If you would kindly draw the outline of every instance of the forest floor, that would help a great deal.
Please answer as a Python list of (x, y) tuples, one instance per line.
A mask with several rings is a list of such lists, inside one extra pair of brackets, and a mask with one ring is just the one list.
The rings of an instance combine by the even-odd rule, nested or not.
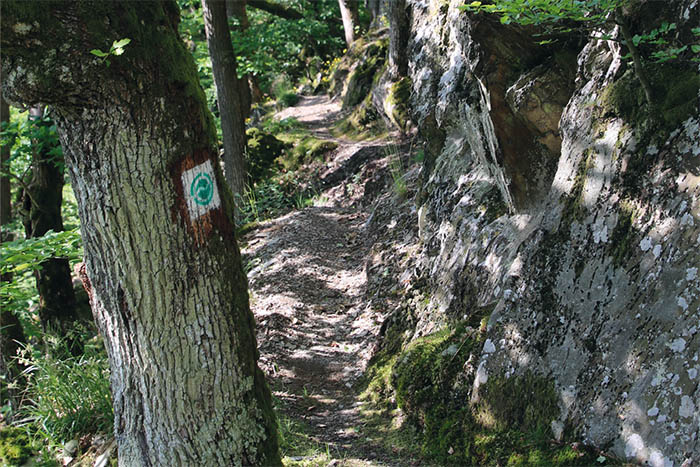
[(398, 459), (396, 453), (367, 435), (359, 395), (362, 377), (387, 311), (367, 300), (367, 258), (371, 248), (366, 233), (371, 201), (386, 185), (388, 158), (384, 148), (392, 144), (388, 140), (361, 142), (332, 138), (330, 128), (341, 116), (340, 107), (325, 96), (304, 97), (298, 105), (277, 113), (277, 119), (293, 117), (304, 124), (317, 138), (334, 140), (339, 146), (327, 159), (321, 178), (325, 189), (313, 205), (267, 221), (241, 239), (244, 265), (248, 268), (252, 310), (256, 319), (261, 368), (268, 376), (280, 415), (282, 436), (291, 436), (283, 444), (301, 444), (285, 457), (285, 463), (295, 465), (405, 465), (412, 461)]

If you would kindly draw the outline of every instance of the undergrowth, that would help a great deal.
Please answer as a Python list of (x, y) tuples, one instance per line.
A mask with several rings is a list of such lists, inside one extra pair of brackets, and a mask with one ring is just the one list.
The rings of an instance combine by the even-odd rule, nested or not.
[(31, 422), (36, 435), (49, 445), (58, 445), (86, 434), (111, 432), (114, 418), (111, 397), (107, 357), (100, 339), (95, 337), (86, 347), (84, 354), (78, 357), (66, 357), (67, 351), (53, 350), (49, 352), (28, 346), (23, 350), (20, 361), (26, 368), (27, 384), (24, 403), (20, 412), (21, 418)]

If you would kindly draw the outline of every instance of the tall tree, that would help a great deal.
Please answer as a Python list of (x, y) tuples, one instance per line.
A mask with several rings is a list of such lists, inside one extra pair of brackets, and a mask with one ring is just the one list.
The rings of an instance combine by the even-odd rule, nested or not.
[[(79, 208), (86, 264), (86, 277), (93, 313), (104, 339), (110, 362), (119, 462), (121, 466), (236, 465), (280, 465), (274, 417), (269, 390), (257, 365), (254, 321), (248, 305), (247, 284), (235, 238), (232, 200), (219, 166), (214, 127), (192, 58), (177, 35), (178, 10), (175, 2), (83, 1), (28, 2), (4, 0), (1, 30), (3, 92), (10, 102), (43, 103), (52, 105)], [(90, 54), (90, 49), (110, 50), (110, 44), (125, 38), (132, 39), (123, 54), (106, 60)]]
[[(18, 319), (11, 310), (3, 307), (0, 311), (0, 379), (7, 383), (16, 382), (16, 378), (20, 375), (21, 370), (13, 359), (17, 354), (20, 344), (26, 342), (22, 326)], [(11, 189), (9, 173), (9, 161), (12, 142), (5, 139), (0, 149), (0, 226), (7, 224), (11, 219)], [(13, 384), (0, 384), (0, 399), (14, 405), (18, 399)], [(9, 106), (0, 93), (0, 124), (4, 127), (10, 120), (10, 111)], [(13, 240), (12, 234), (3, 228), (0, 232), (0, 243)], [(0, 275), (0, 281), (12, 281), (11, 274)]]
[(228, 25), (225, 0), (202, 0), (203, 13), (208, 47), (212, 63), (212, 69), (216, 86), (217, 98), (223, 136), (225, 173), (234, 194), (242, 195), (245, 189), (246, 175), (246, 167), (244, 154), (246, 145), (245, 124), (245, 102), (241, 99), (243, 88), (247, 89), (247, 84), (241, 83), (237, 75), (236, 66), (236, 57), (233, 48)]
[[(11, 189), (9, 171), (9, 162), (11, 147), (9, 142), (0, 146), (0, 226), (9, 222), (11, 213)], [(9, 123), (10, 117), (10, 111), (8, 103), (0, 96), (0, 126), (4, 127)]]
[[(29, 118), (34, 126), (32, 145), (32, 160), (31, 179), (25, 187), (22, 208), (22, 216), (26, 239), (41, 237), (49, 231), (60, 232), (64, 230), (61, 212), (62, 194), (64, 183), (63, 158), (60, 146), (55, 135), (50, 129), (52, 122), (44, 119), (44, 106), (38, 105), (30, 109)], [(77, 355), (82, 352), (81, 343), (72, 331), (77, 320), (76, 301), (68, 259), (52, 258), (41, 263), (41, 268), (34, 272), (40, 299), (39, 304), (39, 317), (44, 330), (65, 337), (72, 353)]]
[[(254, 74), (249, 73), (244, 80), (239, 80), (240, 85), (239, 90), (241, 94), (241, 100), (244, 104), (245, 115), (246, 119), (250, 114), (251, 107), (253, 103), (258, 103), (262, 101), (263, 95), (257, 78)], [(228, 16), (237, 19), (238, 25), (232, 25), (231, 30), (232, 34), (245, 34), (249, 28), (250, 24), (246, 8), (247, 0), (226, 0), (226, 8)]]
[(348, 47), (355, 41), (355, 34), (354, 30), (357, 25), (359, 25), (359, 19), (358, 0), (338, 0), (338, 2), (341, 13), (346, 43)]
[(390, 43), (389, 44), (389, 72), (393, 80), (397, 80), (407, 75), (408, 71), (408, 63), (406, 49), (408, 43), (410, 30), (409, 23), (409, 13), (405, 0), (389, 0)]

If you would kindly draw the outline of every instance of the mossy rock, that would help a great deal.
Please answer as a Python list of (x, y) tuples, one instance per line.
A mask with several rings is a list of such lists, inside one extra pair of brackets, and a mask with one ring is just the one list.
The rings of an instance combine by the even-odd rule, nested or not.
[(391, 120), (403, 131), (407, 131), (407, 123), (410, 118), (410, 97), (412, 85), (411, 79), (407, 77), (403, 77), (398, 81), (392, 84), (388, 98), (392, 109)]
[(32, 441), (26, 431), (20, 428), (14, 427), (2, 427), (0, 430), (0, 461), (2, 461), (2, 465), (15, 466), (23, 465), (35, 452)]
[(517, 429), (548, 432), (552, 421), (556, 419), (560, 412), (558, 405), (558, 397), (552, 380), (537, 375), (529, 371), (520, 376), (507, 377), (492, 376), (479, 390), (480, 400), (476, 408), (477, 419), (483, 426), (498, 430)]
[(445, 329), (441, 331), (419, 339), (410, 344), (398, 359), (392, 374), (392, 385), (396, 388), (397, 400), (401, 408), (408, 413), (414, 415), (418, 418), (424, 418), (426, 410), (437, 403), (444, 403), (443, 397), (448, 388), (453, 389), (455, 379), (478, 339), (473, 329), (461, 325), (454, 329)]
[(246, 131), (247, 139), (247, 148), (246, 159), (248, 171), (249, 181), (254, 183), (267, 177), (273, 174), (277, 169), (275, 160), (281, 155), (288, 146), (273, 135), (265, 132), (257, 128), (251, 128)]
[(385, 63), (387, 50), (387, 41), (383, 39), (370, 43), (362, 53), (359, 64), (356, 67), (349, 75), (347, 79), (346, 93), (343, 97), (343, 108), (345, 109), (358, 105), (367, 97), (370, 92), (375, 79), (379, 74)]
[(369, 93), (360, 105), (356, 106), (350, 114), (337, 123), (333, 129), (333, 135), (340, 137), (347, 137), (358, 140), (369, 139), (378, 137), (386, 132), (386, 126), (372, 103), (371, 96)]
[(618, 115), (636, 128), (661, 134), (665, 134), (675, 129), (685, 120), (696, 112), (698, 108), (698, 94), (700, 90), (700, 76), (696, 66), (689, 67), (676, 64), (660, 64), (650, 63), (645, 66), (655, 99), (655, 109), (651, 112), (647, 104), (644, 93), (638, 79), (632, 70), (625, 72), (623, 76), (606, 89), (602, 97), (604, 109)]
[(280, 133), (278, 136), (284, 140), (287, 144), (288, 149), (281, 156), (276, 159), (276, 163), (288, 171), (295, 171), (303, 165), (311, 162), (315, 160), (322, 160), (327, 153), (337, 148), (338, 144), (332, 141), (319, 139), (304, 132), (294, 132), (292, 133)]
[(623, 201), (620, 205), (619, 213), (617, 222), (610, 237), (609, 245), (607, 253), (613, 257), (613, 265), (620, 267), (632, 257), (631, 253), (638, 243), (639, 231), (633, 226), (638, 214), (632, 203)]

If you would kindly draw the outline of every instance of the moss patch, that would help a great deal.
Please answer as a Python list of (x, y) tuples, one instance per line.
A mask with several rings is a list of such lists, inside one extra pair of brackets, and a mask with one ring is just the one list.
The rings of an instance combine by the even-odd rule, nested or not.
[(683, 66), (675, 64), (655, 64), (651, 63), (646, 65), (646, 70), (653, 89), (656, 107), (652, 112), (646, 103), (643, 90), (632, 70), (628, 70), (623, 76), (607, 89), (603, 95), (604, 108), (633, 124), (637, 128), (647, 129), (659, 133), (668, 133), (677, 127), (697, 110), (698, 106), (697, 96), (700, 89), (700, 76), (697, 72), (697, 68)]
[(579, 164), (573, 185), (570, 193), (564, 195), (565, 204), (562, 216), (562, 221), (566, 223), (570, 223), (574, 221), (582, 222), (587, 214), (587, 210), (583, 203), (583, 193), (588, 173), (593, 167), (594, 161), (592, 151), (589, 150), (586, 154), (584, 160)]
[(289, 171), (295, 171), (303, 165), (316, 160), (322, 159), (325, 154), (333, 150), (338, 146), (336, 142), (316, 138), (307, 133), (303, 132), (282, 133), (278, 134), (278, 138), (287, 144), (290, 148), (286, 150), (284, 154), (275, 160), (280, 166)]
[[(482, 400), (474, 406), (469, 403), (474, 371), (468, 369), (481, 348), (483, 334), (463, 322), (451, 327), (412, 342), (400, 353), (392, 354), (383, 348), (368, 374), (372, 376), (365, 394), (371, 401), (389, 401), (392, 394), (408, 421), (403, 427), (386, 430), (393, 438), (392, 446), (398, 445), (410, 455), (409, 441), (420, 446), (419, 454), (430, 462), (445, 465), (593, 465), (599, 454), (588, 448), (550, 442), (549, 424), (559, 413), (558, 398), (552, 381), (529, 372), (517, 377), (492, 377), (482, 388)], [(385, 402), (384, 411), (375, 411), (369, 424), (377, 431), (376, 413), (381, 413), (385, 423), (396, 412), (391, 404)], [(404, 442), (395, 440), (398, 435), (404, 436)], [(393, 341), (402, 341), (398, 335), (393, 335)]]
[(383, 38), (370, 43), (367, 46), (362, 52), (357, 66), (349, 75), (347, 79), (346, 93), (343, 97), (343, 108), (349, 108), (360, 104), (370, 92), (371, 88), (376, 76), (378, 76), (386, 60), (386, 53), (389, 41)]
[(492, 186), (482, 199), (483, 204), (480, 206), (480, 210), (483, 210), (483, 217), (487, 225), (488, 224), (509, 213), (508, 207), (503, 200), (500, 190), (496, 186)]
[(637, 238), (634, 223), (636, 216), (636, 211), (630, 202), (621, 202), (618, 221), (611, 235), (608, 250), (608, 254), (613, 257), (613, 263), (618, 267), (622, 266), (629, 257), (629, 253), (636, 243)]
[(480, 390), (480, 401), (475, 408), (477, 418), (482, 425), (500, 431), (515, 428), (545, 433), (549, 431), (550, 423), (559, 415), (558, 398), (553, 382), (528, 371), (520, 377), (491, 377), (488, 381)]
[(337, 137), (344, 137), (356, 140), (365, 140), (382, 137), (386, 132), (386, 127), (379, 114), (374, 107), (371, 100), (371, 95), (368, 94), (362, 102), (346, 117), (336, 123), (332, 130), (332, 134)]
[(409, 104), (412, 82), (410, 78), (404, 77), (392, 85), (390, 91), (388, 98), (392, 108), (392, 113), (391, 117), (394, 123), (403, 131), (407, 131), (407, 123), (410, 117), (409, 112), (410, 107)]
[(3, 427), (0, 430), (0, 461), (2, 461), (2, 465), (8, 465), (12, 466), (24, 464), (34, 453), (33, 445), (29, 436), (24, 429), (13, 427)]

